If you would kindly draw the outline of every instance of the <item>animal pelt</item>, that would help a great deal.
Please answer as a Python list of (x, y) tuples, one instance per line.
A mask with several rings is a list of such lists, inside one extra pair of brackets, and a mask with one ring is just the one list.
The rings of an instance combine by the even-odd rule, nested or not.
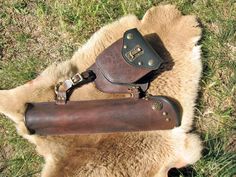
[[(195, 16), (184, 16), (172, 5), (162, 5), (152, 8), (147, 11), (142, 20), (138, 20), (136, 16), (132, 15), (128, 15), (112, 23), (105, 26), (96, 32), (73, 56), (71, 60), (56, 64), (50, 66), (35, 79), (23, 85), (13, 89), (0, 91), (0, 112), (8, 116), (16, 125), (18, 133), (35, 145), (38, 153), (43, 156), (45, 160), (45, 164), (41, 174), (45, 177), (60, 177), (65, 176), (72, 177), (76, 176), (81, 177), (129, 177), (161, 177), (166, 176), (169, 169), (175, 167), (179, 168), (194, 163), (200, 158), (202, 146), (199, 137), (193, 133), (189, 133), (193, 124), (194, 108), (195, 101), (197, 96), (198, 86), (202, 68), (200, 58), (200, 47), (197, 43), (201, 36), (201, 30)], [(29, 135), (24, 123), (24, 114), (27, 102), (33, 102), (50, 101), (54, 100), (54, 85), (58, 82), (68, 78), (79, 71), (83, 71), (95, 62), (96, 57), (108, 46), (123, 36), (124, 31), (132, 28), (138, 28), (141, 32), (157, 50), (161, 57), (170, 61), (171, 65), (167, 70), (161, 73), (151, 83), (147, 93), (154, 95), (164, 95), (174, 98), (179, 101), (182, 106), (183, 110), (181, 126), (172, 130), (128, 133), (101, 134), (62, 136), (45, 136)], [(71, 100), (78, 100), (101, 99), (120, 97), (125, 97), (128, 95), (120, 95), (108, 94), (100, 92), (96, 89), (93, 83), (80, 87), (71, 95)]]

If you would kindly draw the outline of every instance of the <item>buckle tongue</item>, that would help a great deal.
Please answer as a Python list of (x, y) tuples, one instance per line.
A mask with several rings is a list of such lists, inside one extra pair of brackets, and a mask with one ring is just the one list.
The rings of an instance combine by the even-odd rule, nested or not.
[(144, 53), (144, 50), (139, 46), (141, 45), (136, 45), (132, 50), (126, 53), (126, 57), (132, 62), (133, 61), (138, 57)]
[(70, 78), (72, 79), (70, 79), (73, 84), (73, 85), (77, 85), (75, 84), (82, 82), (84, 80), (82, 75), (79, 73), (75, 74), (75, 75)]

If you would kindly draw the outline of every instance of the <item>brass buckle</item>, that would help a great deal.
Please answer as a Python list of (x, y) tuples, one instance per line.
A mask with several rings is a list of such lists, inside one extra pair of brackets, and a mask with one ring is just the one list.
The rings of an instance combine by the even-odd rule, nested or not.
[(73, 84), (74, 85), (78, 83), (83, 81), (84, 80), (82, 75), (79, 73), (76, 74), (70, 78), (70, 79)]
[(59, 82), (55, 85), (54, 90), (54, 91), (56, 95), (56, 103), (59, 104), (65, 104), (67, 99), (67, 92), (70, 91), (71, 88), (79, 83), (84, 81), (84, 80), (83, 76), (79, 73), (76, 74), (69, 79), (68, 79), (63, 82)]
[(131, 96), (131, 98), (136, 98), (134, 99), (140, 98), (140, 87), (136, 86), (132, 86), (128, 88), (128, 90)]
[(138, 57), (144, 53), (144, 51), (141, 47), (140, 45), (136, 45), (134, 48), (125, 54), (126, 56), (129, 60), (130, 61), (132, 62), (133, 61)]

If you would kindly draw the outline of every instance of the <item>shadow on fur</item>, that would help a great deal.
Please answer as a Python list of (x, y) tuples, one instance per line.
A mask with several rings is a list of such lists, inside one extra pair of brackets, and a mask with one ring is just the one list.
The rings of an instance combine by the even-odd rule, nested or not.
[(179, 169), (173, 168), (170, 170), (169, 169), (168, 176), (169, 177), (179, 177), (181, 175), (185, 177), (195, 177), (196, 175), (196, 171), (190, 166), (182, 168)]
[(174, 64), (173, 58), (171, 56), (168, 50), (167, 50), (159, 36), (156, 33), (153, 33), (145, 35), (145, 38), (149, 43), (152, 47), (164, 61), (164, 63), (162, 64), (158, 70), (153, 71), (142, 78), (138, 81), (136, 82), (139, 83), (145, 83), (148, 81), (152, 81), (156, 79), (160, 74), (166, 71), (170, 71), (173, 68)]

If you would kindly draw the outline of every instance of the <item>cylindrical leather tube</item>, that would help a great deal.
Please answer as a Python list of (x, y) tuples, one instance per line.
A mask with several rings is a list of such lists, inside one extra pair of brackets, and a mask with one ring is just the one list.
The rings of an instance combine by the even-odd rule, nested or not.
[(64, 105), (58, 105), (53, 102), (29, 103), (25, 115), (25, 123), (27, 127), (32, 134), (46, 135), (77, 134), (105, 133), (118, 132), (142, 131), (157, 130), (164, 130), (173, 128), (180, 125), (180, 110), (176, 103), (165, 97), (160, 97), (156, 96), (143, 99), (126, 99), (104, 100), (78, 101), (72, 102), (71, 100)]

